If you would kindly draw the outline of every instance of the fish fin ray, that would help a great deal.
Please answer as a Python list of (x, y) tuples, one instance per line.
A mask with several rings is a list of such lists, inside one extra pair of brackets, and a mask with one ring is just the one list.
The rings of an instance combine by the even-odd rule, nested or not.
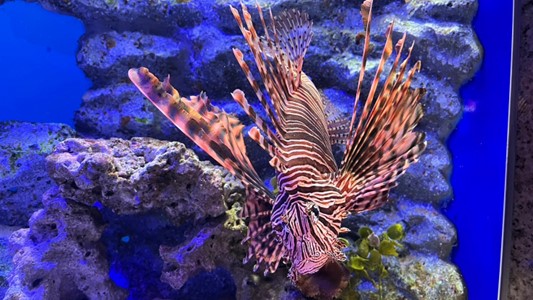
[[(392, 33), (393, 23), (387, 29), (385, 46), (382, 52), (381, 59), (362, 110), (361, 115), (356, 123), (356, 107), (354, 107), (346, 148), (339, 173), (336, 178), (336, 184), (342, 192), (346, 194), (345, 208), (349, 211), (356, 212), (364, 211), (376, 208), (384, 204), (388, 198), (389, 191), (396, 185), (396, 179), (404, 173), (409, 165), (417, 161), (426, 146), (424, 133), (413, 131), (423, 115), (420, 100), (425, 93), (423, 88), (411, 89), (410, 85), (416, 72), (420, 70), (420, 62), (416, 62), (404, 79), (405, 70), (414, 46), (409, 47), (407, 58), (400, 63), (401, 52), (404, 46), (406, 35), (401, 38), (393, 48)], [(362, 7), (361, 11), (366, 28), (365, 39), (365, 48), (363, 52), (363, 61), (356, 94), (355, 105), (359, 99), (367, 52), (366, 44), (370, 36), (371, 8), (372, 0), (366, 0)], [(378, 84), (386, 62), (393, 52), (394, 47), (397, 53), (391, 69), (377, 97)]]
[(199, 96), (192, 96), (188, 99), (179, 96), (179, 92), (168, 83), (168, 79), (161, 83), (146, 67), (137, 69), (130, 69), (128, 74), (131, 80), (144, 95), (177, 127), (217, 162), (242, 181), (244, 185), (252, 187), (259, 193), (272, 197), (272, 193), (266, 187), (252, 165), (247, 155), (242, 134), (243, 126), (237, 118), (229, 115), (217, 107), (211, 104), (206, 94), (202, 92)]
[(244, 209), (241, 215), (248, 224), (248, 230), (247, 235), (243, 242), (248, 244), (248, 249), (245, 263), (253, 258), (256, 262), (255, 270), (262, 268), (267, 272), (274, 273), (278, 267), (281, 260), (285, 253), (284, 244), (277, 241), (277, 237), (272, 228), (270, 219), (272, 208), (272, 203), (267, 199), (253, 191), (248, 191)]
[(346, 144), (349, 132), (350, 119), (341, 112), (323, 92), (320, 93), (322, 97), (325, 109), (325, 115), (327, 120), (327, 124), (330, 141), (331, 145), (338, 144)]

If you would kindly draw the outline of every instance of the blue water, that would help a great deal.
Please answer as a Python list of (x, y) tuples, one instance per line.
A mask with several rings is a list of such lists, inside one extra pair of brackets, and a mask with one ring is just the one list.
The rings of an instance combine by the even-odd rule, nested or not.
[(85, 31), (82, 22), (74, 18), (46, 11), (38, 4), (17, 1), (3, 4), (0, 9), (0, 120), (10, 120), (44, 122), (59, 122), (73, 125), (73, 115), (80, 105), (82, 96), (87, 90), (91, 84), (76, 64), (76, 54), (78, 46), (78, 39)]
[[(464, 116), (449, 141), (454, 163), (452, 179), (456, 199), (446, 210), (447, 216), (456, 224), (459, 235), (459, 243), (453, 255), (454, 262), (458, 264), (466, 281), (470, 299), (496, 299), (498, 290), (505, 174), (510, 61), (511, 45), (512, 1), (499, 2), (480, 0), (479, 12), (474, 22), (474, 26), (485, 51), (484, 63), (472, 82), (462, 89), (463, 100), (472, 108)], [(0, 6), (0, 93), (0, 120), (14, 120), (44, 122), (61, 122), (73, 125), (72, 115), (79, 106), (81, 97), (91, 84), (76, 65), (75, 59), (79, 37), (85, 32), (82, 23), (74, 18), (47, 12), (38, 5), (16, 1)]]
[(451, 177), (455, 199), (447, 211), (447, 215), (457, 227), (459, 242), (452, 259), (459, 265), (467, 285), (470, 299), (497, 299), (498, 291), (502, 231), (506, 158), (507, 122), (509, 99), (510, 58), (511, 54), (513, 1), (498, 2), (485, 0), (480, 2), (478, 14), (474, 21), (474, 26), (484, 50), (484, 62), (473, 80), (461, 90), (464, 102), (476, 108), (472, 112), (466, 112), (449, 141), (449, 146), (452, 153), (454, 169)]

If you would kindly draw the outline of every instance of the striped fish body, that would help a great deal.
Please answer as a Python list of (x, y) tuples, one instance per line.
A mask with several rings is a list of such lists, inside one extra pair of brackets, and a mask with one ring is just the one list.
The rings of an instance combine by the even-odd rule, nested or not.
[[(169, 78), (161, 82), (145, 68), (129, 70), (129, 78), (149, 100), (182, 131), (220, 164), (241, 180), (247, 191), (242, 214), (248, 225), (248, 232), (244, 242), (249, 246), (244, 262), (255, 260), (254, 271), (262, 269), (265, 274), (275, 272), (282, 261), (290, 264), (289, 277), (305, 295), (321, 299), (330, 299), (338, 296), (348, 283), (349, 275), (342, 262), (346, 259), (338, 236), (348, 230), (341, 227), (341, 222), (347, 215), (377, 208), (386, 203), (389, 193), (408, 166), (416, 161), (425, 148), (424, 133), (413, 131), (422, 116), (420, 100), (425, 90), (410, 88), (414, 75), (420, 69), (420, 62), (407, 69), (413, 46), (408, 49), (407, 57), (401, 61), (406, 35), (393, 46), (392, 41), (393, 23), (387, 28), (385, 44), (379, 65), (360, 114), (356, 116), (356, 107), (360, 98), (369, 48), (372, 0), (365, 0), (361, 8), (365, 32), (364, 50), (352, 117), (328, 119), (327, 102), (302, 69), (303, 60), (312, 38), (311, 23), (306, 15), (296, 11), (285, 12), (275, 18), (269, 12), (271, 22), (267, 25), (261, 7), (257, 5), (263, 32), (260, 36), (246, 7), (241, 4), (241, 11), (231, 7), (231, 11), (250, 49), (261, 80), (256, 80), (240, 49), (232, 50), (268, 118), (263, 120), (254, 110), (241, 90), (236, 90), (231, 94), (255, 124), (248, 134), (271, 157), (270, 164), (276, 170), (279, 192), (276, 196), (264, 184), (247, 155), (242, 132), (244, 127), (238, 119), (211, 105), (205, 93), (185, 99), (169, 82)], [(341, 165), (337, 165), (332, 153), (333, 143), (347, 145)], [(379, 84), (386, 63), (395, 49), (396, 57), (383, 83)]]
[(278, 172), (277, 177), (279, 192), (272, 207), (271, 223), (287, 250), (286, 257), (292, 264), (291, 277), (315, 273), (330, 258), (341, 260), (345, 259), (344, 255), (341, 250), (343, 246), (338, 240), (342, 211), (340, 207), (344, 201), (344, 197), (334, 183), (331, 175), (337, 171), (329, 139), (321, 138), (328, 134), (327, 123), (324, 118), (325, 113), (322, 101), (314, 101), (321, 98), (319, 92), (311, 81), (302, 72), (302, 82), (299, 90), (289, 96), (288, 104), (285, 110), (286, 118), (286, 131), (282, 138), (283, 142), (277, 149), (277, 154), (273, 160), (282, 162), (277, 167)]

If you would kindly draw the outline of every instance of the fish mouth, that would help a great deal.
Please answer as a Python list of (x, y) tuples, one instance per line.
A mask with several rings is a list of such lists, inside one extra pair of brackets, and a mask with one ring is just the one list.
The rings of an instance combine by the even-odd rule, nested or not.
[(343, 263), (331, 258), (329, 258), (325, 264), (316, 272), (311, 274), (303, 274), (297, 275), (294, 282), (303, 294), (316, 299), (333, 299), (339, 296), (348, 285), (350, 277), (350, 273)]

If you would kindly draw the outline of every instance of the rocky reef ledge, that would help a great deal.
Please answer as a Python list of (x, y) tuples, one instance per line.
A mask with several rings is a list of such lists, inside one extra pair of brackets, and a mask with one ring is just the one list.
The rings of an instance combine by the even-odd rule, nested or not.
[[(6, 299), (247, 299), (301, 299), (299, 293), (289, 286), (284, 268), (267, 278), (251, 273), (251, 266), (241, 264), (245, 249), (239, 242), (243, 235), (243, 225), (236, 217), (243, 195), (243, 188), (222, 169), (202, 161), (182, 144), (135, 137), (139, 136), (188, 142), (127, 80), (127, 69), (144, 65), (161, 78), (171, 73), (171, 82), (184, 96), (206, 91), (214, 101), (229, 112), (242, 115), (228, 96), (237, 87), (252, 95), (247, 83), (232, 54), (231, 47), (246, 48), (227, 6), (240, 4), (235, 0), (172, 1), (102, 0), (33, 0), (50, 10), (75, 16), (83, 21), (88, 32), (81, 38), (77, 57), (79, 66), (93, 83), (75, 117), (76, 134), (105, 140), (69, 139), (59, 144), (54, 152), (44, 160), (52, 149), (30, 143), (21, 146), (20, 151), (10, 145), (0, 149), (0, 157), (15, 167), (1, 172), (3, 200), (9, 220), (0, 219), (0, 224), (24, 226), (30, 213), (37, 209), (30, 219), (29, 228), (16, 231), (10, 238), (10, 251), (6, 249), (8, 233), (15, 227), (5, 227), (0, 235), (0, 295), (9, 283)], [(451, 159), (445, 141), (464, 111), (457, 89), (475, 73), (481, 62), (482, 52), (470, 23), (477, 9), (477, 0), (386, 0), (375, 2), (372, 43), (374, 49), (382, 49), (384, 33), (390, 21), (395, 21), (394, 40), (408, 31), (407, 43), (416, 42), (413, 57), (422, 61), (422, 70), (413, 85), (428, 89), (423, 101), (425, 115), (419, 126), (428, 136), (428, 147), (418, 163), (409, 168), (387, 206), (377, 211), (349, 217), (345, 225), (354, 231), (348, 238), (357, 239), (356, 231), (363, 225), (381, 233), (394, 223), (401, 223), (405, 229), (404, 247), (399, 257), (386, 261), (389, 274), (381, 286), (389, 299), (464, 299), (467, 293), (459, 272), (450, 262), (450, 253), (457, 240), (455, 228), (438, 210), (453, 194), (448, 179), (451, 169)], [(314, 23), (314, 39), (307, 55), (304, 70), (340, 111), (351, 112), (361, 58), (361, 47), (356, 38), (363, 27), (359, 14), (359, 3), (354, 1), (258, 0), (260, 6), (272, 8), (274, 15), (285, 9), (295, 8), (307, 12)], [(54, 145), (75, 133), (70, 130), (61, 130), (43, 125), (41, 134)], [(250, 147), (250, 156), (261, 176), (268, 178), (268, 163), (262, 154)], [(24, 163), (25, 156), (10, 161), (13, 153), (29, 154), (36, 152), (34, 173)], [(374, 299), (375, 288), (370, 283), (358, 286), (361, 299)], [(380, 51), (373, 51), (367, 63), (367, 72), (376, 71)], [(17, 132), (15, 127), (6, 128), (6, 136)], [(244, 0), (247, 5), (255, 5), (256, 1)], [(3, 259), (12, 256), (14, 265)], [(26, 174), (42, 176), (39, 181)], [(13, 182), (25, 188), (13, 189)], [(5, 270), (11, 270), (9, 278), (5, 279)]]
[[(20, 229), (9, 237), (14, 266), (5, 299), (127, 299), (229, 299), (304, 299), (288, 283), (285, 266), (273, 275), (266, 277), (253, 273), (250, 266), (241, 264), (246, 248), (240, 244), (245, 228), (236, 216), (243, 199), (244, 187), (222, 168), (198, 159), (194, 152), (178, 142), (169, 142), (146, 138), (97, 140), (72, 138), (60, 143), (46, 161), (46, 168), (56, 184), (43, 195), (43, 208), (32, 215), (28, 229)], [(399, 209), (382, 210), (365, 221), (374, 224), (384, 224), (404, 220), (406, 227), (405, 248), (398, 259), (391, 259), (387, 265), (390, 273), (383, 284), (389, 299), (461, 299), (465, 297), (465, 290), (457, 269), (445, 261), (455, 241), (452, 226), (430, 205), (422, 205), (403, 199), (397, 199)], [(355, 230), (361, 225), (360, 220), (350, 218), (346, 225)], [(360, 290), (362, 296), (373, 291)]]

